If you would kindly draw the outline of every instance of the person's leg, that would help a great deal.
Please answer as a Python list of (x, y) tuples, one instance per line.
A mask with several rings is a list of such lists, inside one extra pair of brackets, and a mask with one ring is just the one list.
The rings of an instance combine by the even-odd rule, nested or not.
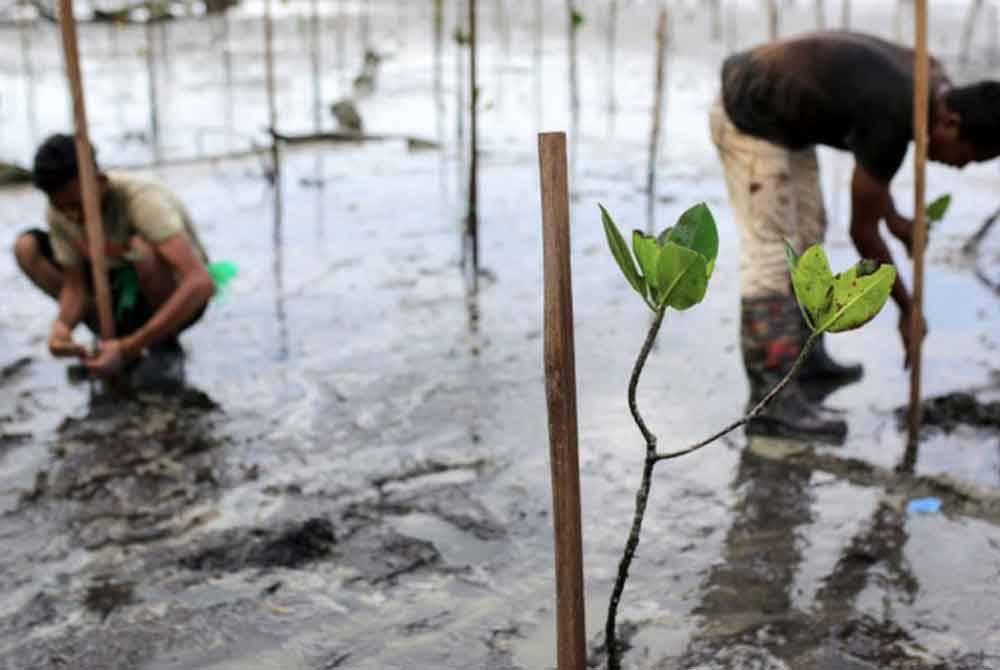
[(62, 270), (55, 262), (48, 233), (37, 229), (31, 229), (18, 236), (13, 247), (13, 251), (18, 265), (22, 271), (32, 282), (37, 287), (52, 298), (57, 300), (62, 286), (63, 276)]
[[(750, 387), (749, 408), (760, 401), (788, 371), (801, 350), (800, 325), (802, 317), (791, 293), (784, 241), (799, 244), (798, 215), (790, 152), (783, 148), (739, 132), (717, 104), (712, 113), (712, 134), (722, 161), (734, 216), (741, 235), (741, 348)], [(806, 402), (797, 381), (793, 381), (761, 414), (746, 425), (748, 434), (841, 438), (847, 430), (843, 421), (826, 420)]]
[[(798, 249), (800, 253), (810, 246), (823, 243), (828, 225), (821, 187), (819, 168), (815, 147), (791, 153), (791, 165), (796, 198), (798, 229)], [(845, 365), (831, 359), (822, 336), (800, 372), (800, 381), (831, 385), (829, 392), (841, 385), (856, 381), (863, 375), (863, 367), (859, 364)], [(803, 318), (800, 329), (802, 344), (809, 337), (810, 331)], [(811, 392), (822, 389), (809, 389), (808, 396), (823, 397)]]

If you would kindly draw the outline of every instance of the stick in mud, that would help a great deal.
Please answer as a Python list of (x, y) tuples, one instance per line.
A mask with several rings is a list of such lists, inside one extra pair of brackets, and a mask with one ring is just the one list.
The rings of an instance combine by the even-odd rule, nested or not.
[(317, 133), (322, 130), (322, 57), (320, 37), (321, 24), (319, 10), (319, 0), (310, 0), (311, 5), (310, 38), (311, 45), (310, 58), (313, 89), (313, 101), (314, 127)]
[(772, 41), (777, 39), (779, 35), (780, 12), (778, 5), (778, 0), (766, 0), (769, 25), (769, 36)]
[(111, 301), (105, 257), (105, 237), (100, 215), (97, 188), (97, 179), (92, 148), (89, 139), (86, 109), (79, 59), (75, 20), (72, 0), (60, 0), (60, 23), (66, 67), (73, 104), (76, 131), (75, 137), (80, 186), (83, 198), (85, 228), (89, 245), (91, 268), (102, 340), (109, 340), (115, 338), (115, 327), (111, 306)]
[(656, 37), (656, 57), (653, 114), (650, 137), (646, 187), (647, 195), (647, 215), (648, 233), (653, 234), (654, 215), (656, 196), (656, 168), (660, 141), (663, 112), (663, 105), (665, 94), (665, 77), (666, 53), (668, 33), (668, 11), (666, 5), (661, 5), (658, 15)]
[(29, 139), (33, 146), (38, 135), (37, 110), (35, 88), (35, 73), (31, 45), (31, 41), (34, 28), (34, 21), (23, 13), (18, 18), (19, 41), (21, 49), (21, 66), (25, 89), (25, 113), (30, 135)]
[(469, 0), (469, 27), (470, 107), (469, 180), (468, 203), (465, 232), (467, 246), (466, 253), (471, 256), (471, 268), (466, 268), (467, 272), (471, 272), (471, 284), (473, 293), (478, 289), (479, 258), (478, 178), (478, 110), (479, 92), (477, 78), (477, 21), (476, 16), (477, 0)]
[(275, 185), (276, 191), (280, 191), (281, 176), (280, 153), (278, 138), (275, 81), (274, 50), (273, 46), (274, 34), (272, 11), (273, 0), (266, 0), (265, 4), (264, 27), (265, 53), (265, 80), (268, 109), (268, 128), (271, 138), (272, 178)]
[(553, 499), (553, 522), (555, 537), (556, 602), (557, 616), (557, 666), (559, 670), (583, 670), (586, 666), (586, 651), (577, 413), (569, 221), (570, 214), (565, 133), (544, 133), (539, 135), (539, 161), (543, 224), (545, 367)]
[(159, 111), (159, 92), (156, 59), (156, 50), (154, 30), (155, 26), (151, 18), (145, 22), (144, 27), (146, 42), (146, 57), (150, 132), (150, 143), (154, 164), (159, 163), (161, 156)]
[[(922, 406), (920, 394), (922, 359), (924, 269), (924, 255), (927, 236), (925, 206), (925, 184), (926, 170), (929, 91), (928, 87), (929, 67), (927, 28), (927, 0), (915, 0), (915, 20), (916, 36), (914, 90), (914, 170), (915, 174), (914, 193), (913, 288), (910, 329), (911, 351), (911, 371), (908, 452), (916, 450), (920, 431)], [(915, 457), (906, 459), (916, 462)]]
[(608, 132), (609, 137), (614, 134), (614, 127), (617, 108), (616, 85), (616, 59), (618, 16), (618, 0), (610, 0), (608, 9), (607, 40), (607, 60), (608, 78), (607, 83), (608, 87), (607, 96)]
[(456, 70), (456, 130), (457, 142), (460, 149), (464, 146), (465, 126), (464, 116), (465, 112), (465, 76), (464, 67), (463, 40), (467, 41), (467, 34), (462, 28), (463, 17), (468, 17), (468, 11), (464, 8), (463, 3), (471, 2), (471, 0), (455, 0), (457, 21), (455, 38)]

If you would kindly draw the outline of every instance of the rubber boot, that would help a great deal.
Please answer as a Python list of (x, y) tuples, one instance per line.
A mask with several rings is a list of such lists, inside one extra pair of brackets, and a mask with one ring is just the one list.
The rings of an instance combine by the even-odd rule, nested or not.
[[(753, 407), (775, 387), (791, 368), (802, 349), (799, 323), (802, 317), (797, 304), (786, 295), (776, 295), (763, 298), (742, 299), (741, 346), (750, 388), (748, 410)], [(843, 420), (830, 418), (806, 398), (797, 379), (792, 379), (759, 415), (746, 424), (746, 434), (824, 441), (841, 443), (848, 428)]]
[[(825, 333), (818, 338), (811, 353), (800, 370), (799, 376), (800, 382), (829, 382), (841, 385), (855, 382), (863, 377), (863, 366), (859, 364), (842, 364), (834, 360), (830, 355), (825, 345)], [(810, 334), (808, 326), (801, 318), (801, 337), (803, 344)]]

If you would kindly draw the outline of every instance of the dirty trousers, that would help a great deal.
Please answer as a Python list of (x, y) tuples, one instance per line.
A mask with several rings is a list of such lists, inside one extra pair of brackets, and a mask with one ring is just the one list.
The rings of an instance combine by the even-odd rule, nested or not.
[(759, 298), (778, 294), (790, 296), (790, 279), (783, 242), (787, 238), (799, 253), (809, 246), (823, 242), (827, 221), (819, 179), (818, 165), (815, 147), (794, 151), (744, 133), (735, 127), (728, 117), (720, 100), (716, 100), (710, 112), (711, 137), (718, 150), (723, 167), (734, 218), (741, 232), (741, 298)]

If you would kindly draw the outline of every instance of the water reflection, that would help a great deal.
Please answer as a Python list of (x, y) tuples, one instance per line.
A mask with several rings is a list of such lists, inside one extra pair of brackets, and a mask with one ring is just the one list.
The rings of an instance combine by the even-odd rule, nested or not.
[(857, 609), (859, 596), (871, 585), (884, 590), (887, 603), (893, 598), (911, 604), (920, 586), (905, 560), (904, 549), (907, 539), (904, 514), (884, 504), (878, 503), (871, 517), (842, 548), (831, 571), (822, 579), (811, 604), (805, 603), (797, 582), (811, 525), (817, 523), (813, 472), (807, 465), (786, 461), (781, 455), (811, 449), (809, 445), (786, 440), (753, 437), (741, 456), (733, 486), (737, 501), (732, 511), (733, 521), (725, 537), (721, 558), (711, 569), (701, 588), (702, 598), (693, 611), (704, 619), (702, 627), (692, 638), (684, 662), (706, 661), (737, 644), (746, 644), (787, 661), (801, 661), (803, 651), (824, 653), (845, 622), (861, 617)]
[(147, 74), (149, 115), (150, 143), (154, 163), (159, 164), (162, 158), (161, 151), (159, 110), (160, 102), (157, 69), (157, 51), (154, 36), (155, 23), (149, 20), (144, 23), (145, 31), (145, 50)]
[(273, 194), (273, 220), (272, 239), (273, 253), (272, 266), (275, 307), (275, 322), (277, 326), (277, 342), (276, 359), (285, 361), (289, 356), (289, 337), (285, 303), (283, 263), (284, 252), (283, 239), (283, 176), (280, 167), (280, 149), (275, 141), (273, 145), (274, 173)]

